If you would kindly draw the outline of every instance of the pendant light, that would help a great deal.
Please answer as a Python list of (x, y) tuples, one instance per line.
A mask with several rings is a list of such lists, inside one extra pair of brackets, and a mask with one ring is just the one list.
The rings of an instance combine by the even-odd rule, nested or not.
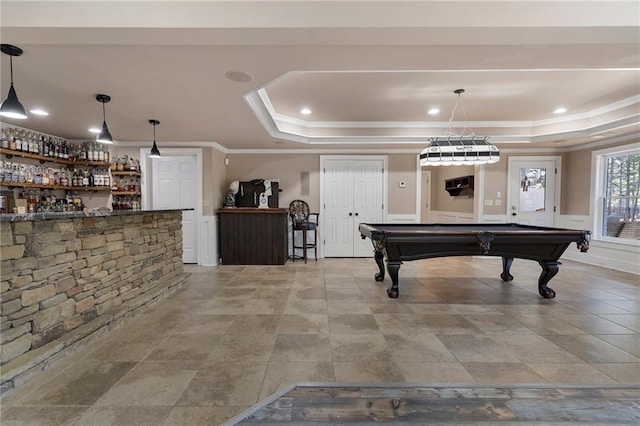
[[(468, 124), (465, 111), (461, 101), (461, 94), (465, 92), (464, 88), (453, 91), (458, 97), (449, 121), (449, 129), (444, 137), (434, 137), (429, 139), (429, 145), (420, 153), (420, 166), (492, 164), (499, 161), (500, 157), (499, 150), (494, 144), (490, 143), (487, 136), (476, 136), (472, 130), (468, 128)], [(452, 130), (452, 122), (454, 118), (456, 110), (460, 105), (465, 119), (465, 127), (460, 135)], [(464, 132), (469, 129), (468, 133)]]
[(114, 144), (113, 139), (108, 129), (106, 121), (105, 104), (111, 100), (110, 96), (102, 94), (98, 94), (96, 97), (97, 101), (102, 103), (103, 115), (103, 123), (102, 128), (100, 132), (97, 136), (96, 141), (101, 143), (108, 144)]
[(14, 86), (13, 79), (13, 75), (12, 58), (15, 56), (21, 56), (23, 53), (22, 49), (9, 44), (1, 44), (0, 48), (2, 52), (10, 56), (10, 73), (11, 79), (10, 88), (7, 97), (0, 106), (0, 116), (17, 119), (26, 119), (27, 115), (25, 109), (18, 99)]
[(156, 126), (160, 124), (159, 120), (151, 119), (150, 118), (149, 123), (153, 125), (153, 145), (149, 155), (149, 157), (153, 158), (157, 158), (161, 157), (161, 155), (156, 143), (156, 136), (155, 132)]

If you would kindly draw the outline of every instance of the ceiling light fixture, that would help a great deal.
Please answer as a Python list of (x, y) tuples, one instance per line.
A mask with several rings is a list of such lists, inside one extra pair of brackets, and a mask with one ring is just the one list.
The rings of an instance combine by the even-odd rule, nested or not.
[(300, 113), (304, 115), (310, 115), (312, 112), (309, 108), (305, 107), (300, 110)]
[(96, 141), (101, 143), (108, 144), (113, 144), (113, 139), (108, 129), (106, 121), (105, 104), (111, 100), (110, 96), (102, 94), (96, 95), (96, 100), (102, 103), (103, 115), (103, 123), (102, 128), (100, 132), (97, 136)]
[(159, 120), (151, 119), (150, 118), (149, 123), (153, 125), (153, 145), (149, 155), (149, 157), (153, 158), (157, 158), (161, 157), (161, 155), (156, 143), (156, 136), (155, 132), (156, 126), (160, 124)]
[[(420, 162), (421, 166), (439, 165), (469, 165), (495, 163), (499, 161), (499, 151), (496, 146), (488, 142), (488, 136), (476, 136), (470, 128), (469, 133), (465, 135), (465, 132), (468, 128), (468, 123), (465, 111), (459, 96), (466, 91), (463, 89), (458, 89), (453, 92), (458, 95), (455, 106), (452, 111), (449, 121), (449, 128), (444, 137), (437, 137), (429, 138), (429, 144), (420, 154)], [(453, 132), (451, 125), (458, 105), (462, 109), (465, 121), (465, 126), (460, 134)]]
[(99, 134), (101, 131), (101, 129), (97, 128), (89, 128), (88, 131), (92, 133)]
[(46, 116), (50, 115), (49, 114), (47, 111), (40, 109), (32, 109), (29, 111), (35, 115)]
[(555, 114), (561, 114), (567, 112), (567, 109), (563, 107), (558, 107), (552, 112)]
[(439, 109), (434, 107), (434, 108), (429, 109), (427, 113), (430, 115), (436, 115), (440, 113), (440, 111)]
[(23, 53), (22, 49), (9, 44), (1, 44), (0, 47), (1, 51), (10, 57), (10, 88), (7, 96), (0, 106), (0, 116), (17, 119), (26, 119), (27, 115), (25, 109), (18, 99), (16, 92), (14, 88), (13, 75), (12, 58), (15, 56), (21, 56)]
[(228, 71), (230, 72), (225, 73), (226, 78), (232, 81), (237, 82), (243, 83), (248, 82), (253, 80), (253, 76), (247, 73), (240, 71)]

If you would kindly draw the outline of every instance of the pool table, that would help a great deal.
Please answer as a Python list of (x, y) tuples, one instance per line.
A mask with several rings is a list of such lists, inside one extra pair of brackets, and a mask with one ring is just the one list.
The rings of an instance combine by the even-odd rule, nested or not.
[(371, 224), (361, 223), (358, 228), (362, 238), (368, 238), (373, 242), (375, 260), (380, 271), (375, 275), (376, 281), (384, 281), (384, 259), (386, 259), (388, 272), (393, 284), (386, 290), (389, 298), (397, 298), (399, 294), (398, 283), (398, 274), (400, 266), (403, 261), (450, 256), (479, 255), (502, 256), (503, 271), (500, 276), (503, 281), (510, 281), (514, 279), (509, 271), (514, 258), (530, 259), (538, 262), (543, 269), (538, 281), (538, 293), (545, 298), (554, 298), (557, 293), (546, 285), (558, 273), (559, 259), (571, 242), (575, 242), (582, 253), (589, 249), (590, 231), (576, 230), (513, 224)]

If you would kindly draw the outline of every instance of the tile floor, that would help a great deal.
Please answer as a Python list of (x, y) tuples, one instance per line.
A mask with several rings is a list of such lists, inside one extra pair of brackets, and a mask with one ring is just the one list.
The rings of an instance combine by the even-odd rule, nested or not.
[(94, 425), (98, 424), (173, 425), (220, 424), (292, 382), (328, 382), (450, 384), (530, 384), (585, 385), (640, 384), (640, 277), (566, 260), (550, 284), (558, 293), (556, 300), (544, 300), (537, 295), (538, 263), (516, 259), (511, 271), (515, 278), (510, 284), (500, 281), (501, 264), (498, 258), (451, 257), (408, 262), (400, 268), (400, 299), (388, 299), (385, 290), (390, 281), (374, 282), (374, 259), (326, 259), (305, 264), (299, 261), (282, 266), (250, 266), (184, 267), (191, 275), (189, 284), (151, 309), (65, 357), (2, 399), (1, 424)]

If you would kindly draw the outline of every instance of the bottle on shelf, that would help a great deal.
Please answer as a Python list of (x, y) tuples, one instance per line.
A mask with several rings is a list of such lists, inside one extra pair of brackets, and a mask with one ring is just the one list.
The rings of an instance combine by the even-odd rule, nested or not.
[(4, 149), (9, 149), (9, 134), (8, 129), (1, 129), (0, 136), (0, 146)]

